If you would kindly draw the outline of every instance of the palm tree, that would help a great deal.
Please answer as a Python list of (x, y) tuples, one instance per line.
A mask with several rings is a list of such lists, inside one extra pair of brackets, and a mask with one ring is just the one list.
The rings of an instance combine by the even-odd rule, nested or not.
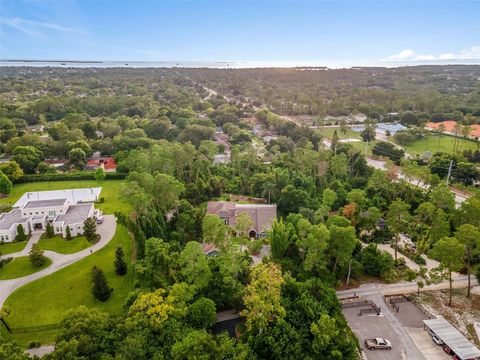
[(269, 181), (267, 181), (263, 183), (263, 196), (268, 195), (268, 202), (270, 205), (271, 201), (271, 196), (276, 190), (276, 183)]

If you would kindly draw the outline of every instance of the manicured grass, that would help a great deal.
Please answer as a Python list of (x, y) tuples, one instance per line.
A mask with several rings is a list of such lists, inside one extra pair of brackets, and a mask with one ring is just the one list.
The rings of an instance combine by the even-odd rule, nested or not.
[(13, 205), (25, 192), (70, 189), (79, 188), (102, 187), (102, 191), (99, 197), (104, 197), (105, 202), (95, 204), (95, 207), (103, 211), (108, 214), (112, 214), (116, 211), (124, 212), (127, 215), (132, 209), (130, 205), (126, 202), (125, 202), (121, 192), (121, 185), (126, 181), (122, 180), (106, 180), (102, 182), (98, 182), (94, 180), (79, 180), (77, 181), (64, 181), (40, 182), (21, 184), (15, 184), (9, 197), (0, 199), (0, 204), (5, 203)]
[(39, 267), (35, 267), (31, 264), (28, 256), (20, 257), (14, 258), (8, 263), (3, 266), (0, 270), (0, 280), (4, 280), (18, 278), (23, 277), (47, 268), (51, 264), (51, 260), (47, 258), (47, 260), (43, 266)]
[(68, 241), (60, 237), (56, 236), (50, 239), (42, 238), (38, 243), (41, 249), (54, 251), (63, 254), (69, 254), (77, 252), (89, 247), (93, 245), (83, 236), (78, 237)]
[[(455, 137), (446, 135), (434, 134), (430, 133), (430, 134), (421, 139), (417, 140), (410, 144), (402, 145), (406, 150), (406, 152), (414, 156), (423, 154), (425, 151), (429, 151), (433, 153), (440, 152), (450, 153), (449, 154), (453, 153), (453, 149), (455, 140)], [(457, 152), (461, 153), (465, 150), (476, 150), (478, 147), (477, 143), (473, 141), (465, 139), (460, 139), (460, 144), (458, 148)]]
[[(117, 230), (113, 239), (102, 249), (73, 264), (50, 275), (28, 284), (17, 290), (6, 300), (5, 305), (12, 311), (6, 319), (7, 323), (13, 328), (30, 327), (43, 325), (56, 324), (60, 322), (65, 311), (83, 305), (111, 313), (120, 313), (128, 293), (133, 289), (134, 277), (130, 259), (132, 247), (132, 240), (126, 229), (122, 225), (117, 225)], [(109, 300), (104, 303), (95, 300), (91, 293), (91, 270), (94, 265), (100, 267), (104, 272), (110, 285), (114, 290)], [(127, 275), (121, 277), (116, 275), (114, 269), (115, 250), (119, 245), (123, 248), (127, 262), (129, 263)], [(45, 343), (52, 342), (54, 331), (49, 339), (39, 333), (22, 334), (18, 339), (26, 342), (41, 339)], [(17, 339), (17, 335), (13, 335), (12, 339)]]
[(339, 139), (346, 139), (348, 138), (361, 139), (360, 132), (355, 131), (350, 128), (350, 126), (347, 130), (347, 132), (345, 135), (340, 129), (340, 127), (324, 127), (326, 128), (321, 128), (317, 129), (318, 132), (329, 139), (333, 138), (333, 134), (336, 129)]
[(3, 255), (14, 253), (18, 252), (23, 250), (27, 243), (27, 241), (21, 241), (23, 242), (10, 243), (6, 243), (0, 244), (0, 254)]

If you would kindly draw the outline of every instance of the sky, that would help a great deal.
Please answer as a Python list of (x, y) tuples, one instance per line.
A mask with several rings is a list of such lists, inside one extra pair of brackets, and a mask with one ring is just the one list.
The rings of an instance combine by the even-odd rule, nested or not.
[(134, 61), (247, 61), (261, 63), (324, 65), (333, 67), (359, 65), (379, 65), (390, 66), (421, 63), (480, 63), (480, 1), (263, 1), (110, 1), (106, 0), (88, 1), (82, 0), (42, 1), (0, 0), (0, 59)]

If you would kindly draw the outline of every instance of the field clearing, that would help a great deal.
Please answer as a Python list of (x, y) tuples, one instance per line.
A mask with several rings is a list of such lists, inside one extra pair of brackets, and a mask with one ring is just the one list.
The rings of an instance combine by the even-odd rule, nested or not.
[[(447, 153), (452, 154), (455, 141), (455, 137), (447, 135), (429, 134), (423, 138), (406, 145), (402, 145), (406, 150), (406, 152), (412, 155), (422, 155), (425, 151), (429, 151), (433, 153), (439, 152), (443, 152)], [(457, 153), (461, 153), (465, 150), (478, 150), (478, 143), (472, 140), (460, 139), (460, 143), (458, 147)]]
[[(89, 308), (95, 308), (113, 314), (122, 312), (125, 299), (133, 288), (134, 282), (134, 276), (131, 262), (132, 240), (126, 229), (121, 225), (117, 225), (117, 231), (113, 238), (105, 247), (91, 255), (73, 264), (50, 275), (28, 284), (18, 289), (6, 300), (5, 304), (11, 312), (6, 319), (7, 323), (14, 329), (19, 328), (58, 324), (67, 310), (83, 305)], [(103, 303), (96, 300), (91, 293), (91, 268), (96, 265), (101, 268), (105, 274), (110, 287), (114, 289), (109, 300)], [(55, 333), (51, 331), (48, 336), (41, 331), (10, 335), (11, 339), (21, 341), (23, 345), (33, 340), (38, 340), (44, 343), (53, 342)], [(123, 277), (115, 274), (114, 261), (116, 248), (122, 246), (128, 266), (128, 273)]]
[(349, 127), (348, 129), (347, 127), (347, 132), (345, 135), (340, 129), (340, 127), (326, 127), (322, 128), (318, 128), (317, 131), (322, 135), (330, 139), (332, 138), (335, 131), (336, 129), (339, 139), (345, 139), (349, 138), (356, 139), (361, 139), (360, 132), (354, 131)]
[(116, 210), (127, 214), (133, 209), (129, 204), (125, 202), (121, 195), (121, 185), (126, 182), (123, 180), (107, 180), (100, 182), (93, 180), (76, 180), (74, 181), (63, 181), (41, 182), (37, 182), (21, 184), (15, 184), (11, 193), (8, 197), (0, 199), (0, 204), (8, 204), (12, 205), (26, 192), (56, 190), (80, 188), (102, 187), (100, 197), (104, 197), (105, 203), (96, 203), (95, 207), (107, 214), (113, 214)]

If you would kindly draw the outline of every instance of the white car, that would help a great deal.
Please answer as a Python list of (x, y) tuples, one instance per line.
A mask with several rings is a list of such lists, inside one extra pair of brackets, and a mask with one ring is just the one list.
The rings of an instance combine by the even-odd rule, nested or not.
[(432, 339), (435, 344), (439, 345), (443, 345), (443, 341), (435, 334), (433, 336), (432, 334)]
[(96, 223), (98, 224), (102, 224), (103, 222), (103, 217), (101, 216), (96, 218)]

